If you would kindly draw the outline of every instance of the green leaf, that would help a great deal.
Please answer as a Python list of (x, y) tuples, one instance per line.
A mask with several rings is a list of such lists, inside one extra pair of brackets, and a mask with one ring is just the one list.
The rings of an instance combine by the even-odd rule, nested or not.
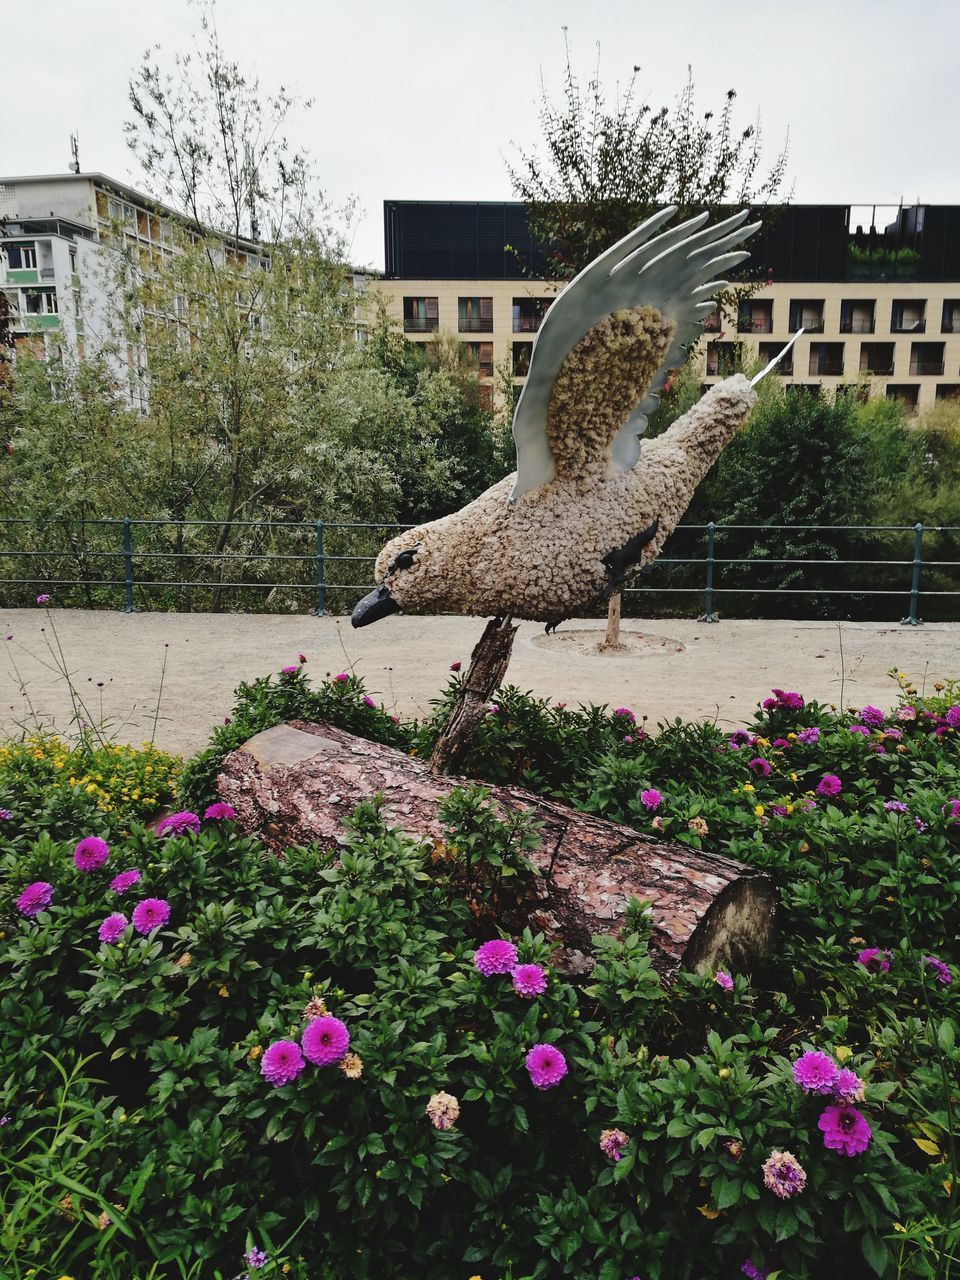
[(861, 1240), (861, 1249), (866, 1260), (874, 1272), (879, 1276), (883, 1276), (888, 1268), (890, 1256), (888, 1247), (884, 1240), (869, 1232), (865, 1232)]

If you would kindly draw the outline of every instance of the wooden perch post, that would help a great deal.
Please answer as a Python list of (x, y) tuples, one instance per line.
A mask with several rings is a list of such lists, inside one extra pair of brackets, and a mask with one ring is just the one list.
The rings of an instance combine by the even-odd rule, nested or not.
[(478, 724), (487, 713), (490, 700), (497, 688), (502, 684), (508, 666), (517, 629), (508, 617), (490, 619), (472, 654), (469, 668), (462, 685), (459, 697), (442, 732), (435, 745), (429, 766), (435, 773), (447, 775), (455, 772), (469, 749)]
[[(502, 811), (530, 808), (542, 824), (540, 848), (530, 856), (537, 870), (521, 908), (528, 924), (556, 945), (554, 964), (568, 973), (586, 973), (592, 966), (591, 937), (621, 932), (632, 899), (652, 903), (651, 955), (660, 974), (669, 978), (679, 968), (711, 971), (721, 966), (744, 972), (773, 944), (777, 895), (770, 878), (719, 855), (656, 839), (513, 787), (490, 787), (491, 802)], [(385, 820), (417, 839), (439, 840), (444, 834), (436, 812), (446, 793), (469, 780), (441, 777), (424, 762), (329, 725), (296, 721), (261, 732), (225, 759), (218, 781), (220, 796), (235, 807), (241, 827), (259, 834), (275, 851), (314, 840), (333, 848), (344, 839), (342, 820), (376, 793), (384, 797)]]

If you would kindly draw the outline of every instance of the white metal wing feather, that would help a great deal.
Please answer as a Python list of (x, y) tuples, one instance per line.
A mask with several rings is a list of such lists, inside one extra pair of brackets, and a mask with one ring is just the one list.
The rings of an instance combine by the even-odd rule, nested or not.
[(659, 211), (588, 265), (564, 288), (547, 312), (534, 344), (528, 376), (517, 404), (512, 426), (517, 454), (517, 478), (511, 500), (553, 479), (556, 471), (547, 435), (547, 419), (553, 385), (569, 352), (598, 323), (619, 310), (644, 304), (655, 308), (675, 326), (671, 345), (644, 398), (636, 405), (610, 445), (610, 466), (613, 471), (625, 471), (636, 464), (640, 451), (639, 436), (646, 427), (646, 413), (657, 407), (657, 392), (669, 369), (683, 363), (686, 348), (700, 335), (702, 314), (712, 308), (711, 298), (727, 283), (710, 276), (734, 267), (750, 255), (733, 247), (755, 231), (761, 224), (743, 225), (750, 211), (745, 210), (702, 230), (709, 216), (705, 212), (660, 234), (654, 235), (677, 212), (674, 206)]

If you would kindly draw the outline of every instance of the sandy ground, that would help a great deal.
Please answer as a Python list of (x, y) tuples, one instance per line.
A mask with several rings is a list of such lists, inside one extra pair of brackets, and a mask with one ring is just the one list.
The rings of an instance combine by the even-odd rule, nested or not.
[[(157, 745), (188, 755), (205, 744), (211, 728), (229, 714), (235, 686), (308, 655), (308, 672), (316, 678), (347, 669), (363, 677), (369, 690), (393, 712), (422, 715), (446, 681), (451, 661), (467, 661), (484, 624), (479, 619), (392, 617), (355, 632), (347, 619), (329, 617), (121, 613), (38, 609), (0, 611), (0, 634), (6, 637), (0, 662), (0, 737), (16, 736), (41, 721), (69, 732), (72, 712), (67, 683), (55, 668), (45, 641), (58, 639), (76, 688), (94, 721), (106, 720), (116, 740), (137, 742), (152, 735), (165, 652), (166, 668), (156, 730)], [(914, 628), (883, 624), (794, 622), (726, 621), (712, 625), (685, 619), (630, 620), (624, 623), (625, 652), (598, 654), (604, 624), (594, 621), (567, 622), (555, 637), (546, 637), (538, 624), (520, 625), (508, 678), (523, 689), (572, 704), (589, 701), (628, 706), (654, 723), (675, 717), (717, 719), (725, 726), (739, 725), (774, 684), (828, 702), (892, 705), (896, 689), (886, 673), (895, 666), (929, 688), (938, 677), (960, 675), (960, 624), (937, 623)], [(23, 695), (16, 664), (34, 712)]]

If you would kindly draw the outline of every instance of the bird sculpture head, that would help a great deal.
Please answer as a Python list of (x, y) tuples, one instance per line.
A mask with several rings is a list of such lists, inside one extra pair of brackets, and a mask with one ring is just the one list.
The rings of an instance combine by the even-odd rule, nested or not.
[(641, 446), (640, 439), (669, 370), (683, 363), (724, 280), (714, 277), (750, 256), (734, 247), (760, 226), (746, 224), (746, 210), (708, 228), (706, 213), (663, 232), (675, 209), (661, 210), (589, 265), (559, 294), (541, 324), (513, 422), (518, 470), (455, 513), (401, 533), (384, 547), (376, 561), (376, 587), (353, 609), (353, 626), (364, 626), (395, 611), (510, 616), (554, 623), (609, 595), (654, 557), (687, 508), (697, 483), (746, 419), (756, 396), (741, 374), (715, 386), (666, 432)]

